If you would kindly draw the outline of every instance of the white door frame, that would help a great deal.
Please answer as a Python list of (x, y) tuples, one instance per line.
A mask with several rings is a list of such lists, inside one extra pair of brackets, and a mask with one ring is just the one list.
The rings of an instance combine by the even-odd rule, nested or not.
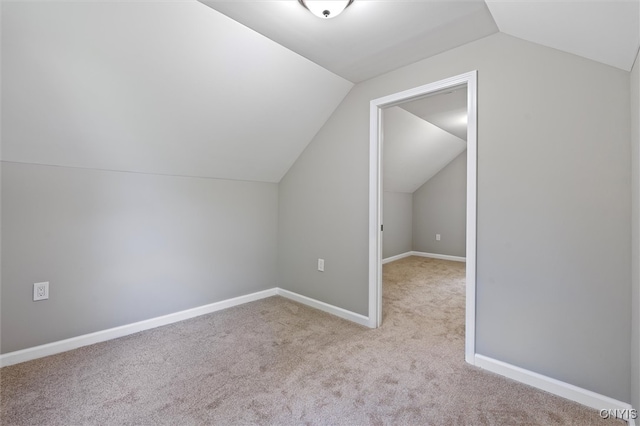
[(475, 351), (476, 266), (476, 226), (477, 204), (477, 70), (376, 99), (370, 102), (370, 148), (369, 219), (369, 327), (376, 328), (380, 326), (382, 321), (382, 237), (381, 233), (382, 219), (382, 152), (383, 147), (382, 132), (382, 109), (420, 98), (432, 93), (462, 85), (467, 85), (467, 202), (466, 229), (466, 304), (465, 327), (465, 360), (474, 365)]

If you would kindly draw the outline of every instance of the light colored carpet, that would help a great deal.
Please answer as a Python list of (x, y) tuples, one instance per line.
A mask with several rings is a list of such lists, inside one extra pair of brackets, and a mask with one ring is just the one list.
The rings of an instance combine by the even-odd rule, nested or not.
[(2, 425), (131, 425), (262, 424), (403, 425), (561, 425), (617, 424), (599, 419), (598, 412), (465, 364), (464, 359), (464, 263), (412, 257), (384, 265), (384, 324), (380, 329), (371, 330), (276, 296), (201, 317), (73, 351), (0, 369)]

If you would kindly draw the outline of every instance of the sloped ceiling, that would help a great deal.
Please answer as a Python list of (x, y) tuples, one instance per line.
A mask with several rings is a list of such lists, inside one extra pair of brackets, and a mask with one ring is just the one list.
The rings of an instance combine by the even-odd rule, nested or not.
[(399, 107), (428, 122), (452, 134), (465, 141), (467, 140), (467, 93), (466, 86), (450, 89), (443, 92), (435, 94), (431, 96), (402, 104)]
[(295, 0), (270, 1), (266, 0), (199, 0), (217, 10), (331, 71), (353, 82), (360, 82), (376, 76), (497, 32), (498, 29), (483, 0), (413, 0), (409, 1), (397, 0), (357, 0), (340, 15), (332, 19), (322, 20), (311, 14)]
[[(640, 0), (564, 1), (484, 0), (356, 0), (342, 15), (326, 21), (314, 17), (295, 0), (143, 0), (129, 1), (113, 0), (41, 1), (19, 0), (1, 2), (2, 106), (2, 160), (90, 168), (272, 182), (279, 181), (355, 83), (499, 31), (628, 70), (640, 45)], [(431, 111), (428, 119), (446, 129), (441, 112)]]
[(411, 0), (356, 0), (339, 16), (326, 20), (316, 18), (294, 0), (200, 0), (202, 2), (341, 76), (353, 82), (359, 82), (420, 60), (499, 31), (533, 42), (581, 56), (629, 71), (640, 47), (640, 0), (486, 0)]
[(39, 2), (2, 2), (2, 160), (127, 171), (272, 182), (278, 182), (352, 87), (351, 83), (223, 15), (195, 1), (147, 2), (89, 1)]
[(487, 0), (486, 2), (500, 30), (510, 35), (610, 65), (628, 71), (632, 68), (640, 43), (640, 0), (566, 0), (562, 1), (524, 0)]
[(467, 148), (465, 141), (418, 117), (399, 107), (391, 107), (383, 111), (383, 156), (384, 160), (383, 169), (383, 187), (385, 191), (412, 193), (442, 169)]

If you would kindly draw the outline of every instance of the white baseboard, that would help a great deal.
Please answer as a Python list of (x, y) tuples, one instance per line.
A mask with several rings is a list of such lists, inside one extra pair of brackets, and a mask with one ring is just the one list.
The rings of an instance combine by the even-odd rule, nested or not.
[(398, 260), (408, 257), (413, 256), (432, 258), (446, 260), (457, 261), (462, 262), (466, 262), (466, 258), (464, 257), (455, 256), (438, 254), (422, 252), (414, 251), (410, 251), (401, 254), (382, 259), (382, 264), (384, 264)]
[[(274, 288), (159, 317), (51, 343), (0, 355), (0, 367), (16, 364), (125, 336), (142, 331), (174, 323), (246, 303), (277, 295), (334, 315), (367, 327), (371, 325), (368, 317), (280, 288)], [(631, 405), (600, 394), (485, 356), (475, 353), (474, 365), (484, 369), (576, 402), (595, 409), (632, 410)], [(626, 419), (630, 426), (635, 426), (635, 419)], [(400, 256), (418, 255), (406, 253)]]
[(7, 366), (67, 351), (89, 345), (125, 336), (142, 331), (174, 323), (224, 309), (276, 295), (278, 290), (274, 288), (202, 306), (162, 316), (88, 334), (8, 353), (0, 355), (0, 367)]
[(384, 264), (398, 260), (402, 259), (403, 258), (410, 257), (412, 254), (412, 252), (411, 251), (383, 259), (382, 260), (382, 264)]
[[(517, 381), (573, 401), (597, 410), (605, 409), (620, 410), (632, 410), (632, 406), (629, 404), (549, 377), (500, 361), (475, 353), (474, 364), (479, 367), (492, 372)], [(627, 420), (629, 425), (635, 425), (634, 419), (623, 419)]]
[(464, 257), (455, 256), (438, 254), (422, 252), (414, 251), (412, 251), (410, 255), (415, 256), (431, 258), (446, 260), (462, 262), (466, 262), (466, 258)]
[(370, 322), (368, 317), (325, 303), (284, 289), (278, 288), (276, 293), (281, 296), (300, 303), (345, 319), (370, 328)]
[(146, 320), (88, 334), (0, 355), (0, 367), (8, 366), (67, 351), (85, 346), (110, 340), (203, 315), (273, 296), (278, 295), (356, 323), (369, 327), (369, 318), (359, 314), (279, 288), (270, 289), (190, 309)]

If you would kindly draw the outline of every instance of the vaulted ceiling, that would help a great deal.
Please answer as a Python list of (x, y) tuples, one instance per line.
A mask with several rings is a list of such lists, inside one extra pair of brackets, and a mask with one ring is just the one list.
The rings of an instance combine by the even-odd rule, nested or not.
[(2, 160), (124, 171), (271, 182), (279, 181), (353, 86), (350, 82), (198, 2), (121, 2), (55, 1), (51, 2), (2, 2)]
[(466, 149), (466, 142), (456, 136), (413, 114), (398, 106), (383, 110), (384, 147), (383, 184), (384, 191), (412, 193), (434, 176), (461, 153)]
[(632, 66), (640, 44), (640, 0), (486, 0), (356, 0), (340, 16), (325, 20), (319, 19), (300, 6), (297, 0), (274, 1), (266, 0), (199, 0), (207, 5), (339, 75), (353, 82), (359, 82), (499, 31), (533, 42), (581, 56), (629, 71)]
[(411, 101), (383, 110), (383, 138), (384, 142), (383, 169), (383, 187), (385, 191), (412, 193), (434, 176), (466, 149), (467, 131), (467, 89), (466, 85), (450, 89)]
[(360, 82), (392, 70), (489, 35), (499, 31), (483, 0), (442, 1), (424, 0), (401, 1), (393, 0), (383, 1), (357, 0), (340, 15), (334, 18), (325, 20), (318, 18), (299, 5), (297, 0), (289, 1), (270, 1), (200, 0), (207, 5), (350, 81)]
[(561, 1), (527, 0), (485, 0), (501, 32), (533, 42), (600, 62), (628, 71), (632, 68), (640, 43), (640, 0), (565, 0)]
[(433, 95), (408, 102), (402, 103), (399, 107), (457, 137), (465, 141), (467, 140), (467, 91), (465, 86), (449, 89)]
[(421, 0), (356, 0), (342, 15), (326, 21), (314, 17), (295, 0), (143, 0), (133, 1), (107, 0), (49, 1), (11, 0), (1, 2), (2, 108), (2, 160), (149, 173), (278, 182), (351, 89), (353, 84), (499, 31), (629, 71), (640, 45), (640, 0), (567, 1)]

